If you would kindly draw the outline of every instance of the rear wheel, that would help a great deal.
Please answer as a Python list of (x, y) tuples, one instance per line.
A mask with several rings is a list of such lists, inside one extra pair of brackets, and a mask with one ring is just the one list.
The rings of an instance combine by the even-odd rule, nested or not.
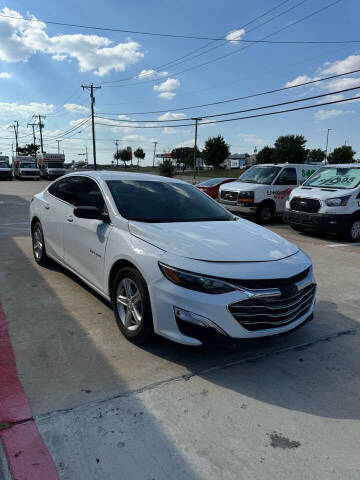
[(264, 203), (259, 206), (256, 212), (256, 220), (261, 224), (268, 224), (272, 221), (274, 213), (274, 206), (269, 203)]
[(49, 258), (46, 253), (44, 237), (41, 225), (39, 221), (37, 221), (32, 228), (32, 237), (33, 253), (36, 263), (42, 266), (46, 266), (49, 262)]
[(115, 317), (120, 330), (127, 339), (136, 344), (143, 344), (149, 342), (154, 334), (150, 299), (146, 283), (140, 273), (135, 268), (127, 267), (120, 270), (117, 274), (114, 281), (112, 289), (112, 301)]

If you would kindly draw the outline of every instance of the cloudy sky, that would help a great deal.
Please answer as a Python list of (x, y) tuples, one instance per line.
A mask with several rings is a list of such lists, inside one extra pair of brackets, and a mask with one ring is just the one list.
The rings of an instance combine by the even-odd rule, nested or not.
[[(81, 84), (102, 86), (96, 92), (96, 115), (113, 119), (98, 118), (96, 128), (99, 163), (110, 163), (115, 148), (114, 141), (118, 139), (120, 147), (142, 147), (146, 153), (145, 165), (152, 162), (153, 141), (158, 141), (157, 152), (165, 152), (174, 147), (192, 145), (194, 133), (191, 118), (264, 106), (360, 86), (360, 76), (356, 74), (268, 95), (203, 107), (187, 108), (249, 95), (360, 69), (360, 43), (340, 44), (313, 44), (245, 43), (240, 40), (309, 41), (360, 40), (358, 24), (360, 5), (358, 0), (256, 0), (210, 2), (206, 0), (135, 0), (131, 2), (81, 0), (56, 2), (15, 0), (0, 3), (0, 151), (10, 155), (14, 136), (10, 125), (18, 120), (20, 145), (32, 139), (31, 123), (33, 114), (45, 115), (44, 144), (47, 152), (56, 152), (59, 138), (68, 160), (79, 160), (87, 144), (91, 160), (91, 131), (88, 119), (90, 110), (89, 92), (81, 89)], [(286, 114), (214, 124), (204, 123), (199, 129), (199, 147), (211, 135), (222, 134), (231, 146), (231, 152), (249, 153), (273, 142), (280, 134), (304, 134), (311, 148), (325, 148), (326, 130), (331, 127), (330, 149), (347, 142), (360, 154), (359, 117), (359, 101), (355, 100)], [(227, 42), (156, 36), (82, 28), (80, 24), (115, 29), (215, 38), (227, 38)], [(360, 95), (360, 89), (296, 104), (292, 107), (341, 100)], [(59, 26), (48, 22), (75, 24), (78, 26)], [(228, 118), (247, 115), (238, 114)]]

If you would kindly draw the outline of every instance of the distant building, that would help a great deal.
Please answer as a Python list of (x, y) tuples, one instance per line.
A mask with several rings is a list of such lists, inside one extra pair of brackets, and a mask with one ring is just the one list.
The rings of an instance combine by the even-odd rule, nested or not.
[(227, 169), (237, 169), (242, 168), (246, 166), (247, 154), (239, 154), (235, 153), (235, 154), (228, 155), (230, 156), (222, 163), (224, 164), (220, 165)]

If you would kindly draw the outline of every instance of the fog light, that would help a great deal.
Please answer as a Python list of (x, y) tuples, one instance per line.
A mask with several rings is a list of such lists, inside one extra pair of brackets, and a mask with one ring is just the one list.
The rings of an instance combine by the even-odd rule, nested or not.
[(174, 312), (176, 319), (187, 322), (200, 327), (216, 329), (225, 336), (226, 334), (220, 327), (213, 322), (207, 318), (194, 313), (174, 306)]

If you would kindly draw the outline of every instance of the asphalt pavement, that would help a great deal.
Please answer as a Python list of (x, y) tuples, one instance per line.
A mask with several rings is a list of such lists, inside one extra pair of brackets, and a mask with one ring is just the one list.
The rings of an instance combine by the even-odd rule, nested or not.
[[(55, 264), (46, 269), (38, 267), (33, 260), (28, 225), (29, 203), (33, 194), (45, 187), (48, 182), (0, 182), (0, 298), (6, 317), (19, 375), (29, 401), (37, 426), (54, 461), (60, 478), (65, 480), (200, 479), (332, 479), (360, 480), (359, 446), (360, 442), (360, 314), (360, 244), (347, 244), (335, 237), (296, 233), (280, 222), (269, 227), (299, 246), (312, 258), (319, 288), (314, 320), (303, 328), (284, 336), (246, 341), (233, 348), (194, 349), (174, 344), (159, 338), (152, 346), (138, 347), (125, 340), (116, 326), (110, 306), (71, 274)], [(0, 480), (10, 478), (4, 454), (0, 449)]]

